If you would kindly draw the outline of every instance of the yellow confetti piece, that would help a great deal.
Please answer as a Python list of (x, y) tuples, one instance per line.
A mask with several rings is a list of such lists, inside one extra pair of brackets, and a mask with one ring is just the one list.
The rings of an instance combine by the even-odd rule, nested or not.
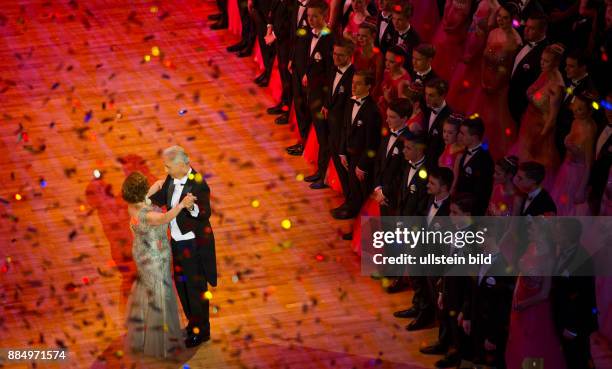
[(292, 225), (290, 220), (288, 219), (284, 219), (281, 223), (281, 227), (286, 230), (290, 229)]
[(594, 101), (593, 100), (592, 105), (593, 109), (598, 110), (599, 110), (600, 107), (598, 103)]
[(304, 28), (299, 28), (301, 29), (298, 29), (296, 33), (297, 33), (298, 36), (302, 37), (306, 36), (307, 32)]
[(169, 330), (169, 328), (167, 324), (164, 324), (163, 326), (163, 330), (164, 332), (168, 332)]
[(195, 176), (194, 173), (189, 173), (188, 178), (190, 180), (194, 180)]
[(260, 205), (260, 201), (256, 199), (254, 199), (253, 201), (252, 199), (251, 206), (254, 208), (258, 208)]
[(150, 8), (150, 12), (153, 13), (154, 13), (158, 12), (158, 8), (157, 6), (153, 6)]
[(204, 294), (204, 298), (208, 300), (211, 300), (213, 296), (211, 292), (210, 291), (206, 291)]
[(15, 194), (15, 199), (18, 201), (22, 200), (22, 196), (19, 194)]
[(11, 263), (12, 261), (12, 259), (9, 255), (6, 259), (7, 263)]
[(198, 173), (195, 176), (195, 180), (197, 183), (201, 183), (203, 181), (203, 177), (202, 174)]
[(376, 152), (373, 150), (368, 150), (367, 152), (367, 156), (370, 158), (374, 158), (376, 156)]
[(151, 53), (152, 55), (157, 57), (158, 56), (160, 55), (160, 51), (159, 47), (155, 46), (153, 48), (152, 46)]
[(303, 173), (298, 173), (296, 176), (296, 180), (299, 181), (303, 181), (305, 176), (304, 175)]
[(151, 60), (151, 56), (149, 55), (145, 55), (144, 57), (144, 61), (146, 62), (150, 62)]
[(422, 179), (426, 179), (428, 175), (427, 171), (425, 169), (421, 169), (418, 173), (419, 177)]
[(115, 352), (115, 356), (120, 357), (118, 358), (123, 357), (124, 353), (122, 350), (119, 350)]
[(196, 335), (200, 333), (200, 329), (198, 327), (194, 327), (192, 330), (195, 335), (196, 333)]
[(84, 210), (85, 212), (86, 207), (85, 209), (85, 205), (81, 204), (79, 207), (79, 210), (83, 212)]
[(382, 278), (381, 283), (383, 288), (387, 288), (388, 287), (392, 284), (392, 280), (388, 278)]

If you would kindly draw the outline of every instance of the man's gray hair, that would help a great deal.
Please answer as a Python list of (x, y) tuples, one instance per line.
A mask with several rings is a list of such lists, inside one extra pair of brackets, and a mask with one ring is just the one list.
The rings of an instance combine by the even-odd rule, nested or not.
[(163, 156), (165, 156), (172, 160), (175, 164), (181, 163), (188, 164), (189, 164), (189, 158), (187, 154), (184, 149), (180, 146), (179, 145), (175, 145), (165, 149), (163, 152)]

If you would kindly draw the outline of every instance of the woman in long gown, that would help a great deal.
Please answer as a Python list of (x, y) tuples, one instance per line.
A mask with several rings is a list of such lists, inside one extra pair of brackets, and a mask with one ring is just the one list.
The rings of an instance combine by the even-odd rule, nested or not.
[(559, 338), (556, 331), (552, 316), (552, 306), (550, 297), (551, 281), (551, 276), (556, 258), (552, 241), (550, 226), (545, 218), (534, 218), (535, 225), (529, 227), (529, 245), (526, 252), (519, 261), (519, 273), (514, 293), (508, 340), (505, 353), (507, 369), (521, 369), (526, 367), (522, 364), (525, 359), (543, 360), (545, 368), (565, 369), (566, 365)]
[[(171, 270), (171, 251), (167, 233), (168, 223), (177, 216), (182, 209), (191, 206), (195, 198), (189, 193), (180, 203), (168, 212), (163, 213), (146, 201), (149, 194), (156, 192), (149, 188), (147, 179), (141, 172), (134, 172), (127, 177), (122, 186), (123, 197), (128, 203), (128, 212), (131, 218), (130, 227), (134, 236), (132, 251), (137, 270), (137, 276), (132, 288), (128, 302), (127, 329), (126, 344), (131, 350), (160, 358), (175, 358), (184, 347), (183, 337), (180, 325), (178, 306)], [(157, 182), (152, 189), (159, 185)]]
[(433, 0), (409, 0), (413, 8), (413, 14), (411, 18), (411, 23), (414, 27), (422, 42), (430, 43), (439, 25), (440, 17), (437, 1)]
[(497, 27), (489, 33), (482, 62), (481, 87), (477, 90), (468, 114), (478, 113), (485, 124), (485, 139), (488, 143), (489, 150), (495, 160), (505, 155), (516, 137), (515, 129), (516, 125), (510, 114), (507, 97), (511, 71), (515, 55), (521, 44), (521, 37), (512, 26), (512, 20), (516, 9), (513, 3), (499, 6), (496, 17)]
[(462, 52), (467, 35), (468, 27), (470, 23), (470, 16), (472, 0), (447, 0), (444, 11), (444, 16), (440, 24), (432, 42), (435, 48), (436, 52), (432, 62), (432, 67), (436, 74), (446, 81), (450, 81)]
[(455, 178), (458, 178), (459, 168), (459, 159), (465, 150), (465, 147), (459, 143), (457, 139), (460, 125), (464, 118), (462, 115), (456, 114), (452, 114), (444, 121), (443, 128), (443, 139), (445, 144), (445, 148), (438, 160), (438, 167), (446, 167), (452, 170)]
[(399, 85), (403, 82), (411, 82), (411, 78), (408, 72), (403, 67), (406, 56), (406, 51), (399, 46), (393, 46), (386, 52), (385, 59), (385, 67), (384, 76), (380, 86), (380, 96), (378, 102), (378, 107), (383, 119), (383, 127), (388, 128), (386, 121), (386, 113), (388, 105), (394, 99), (398, 98), (398, 93)]
[(491, 216), (508, 216), (517, 215), (520, 204), (522, 199), (513, 181), (513, 179), (518, 170), (518, 158), (515, 156), (506, 156), (496, 161), (494, 171), (494, 185), (486, 215)]
[[(356, 47), (353, 56), (352, 62), (356, 71), (365, 70), (370, 71), (375, 78), (374, 84), (371, 90), (373, 93), (378, 90), (377, 86), (381, 83), (383, 77), (384, 63), (383, 56), (379, 49), (374, 47), (374, 41), (377, 34), (376, 24), (368, 21), (360, 24), (356, 35)], [(374, 94), (372, 96), (375, 100), (379, 97)]]
[(555, 144), (555, 128), (556, 120), (562, 99), (564, 87), (564, 81), (558, 68), (564, 51), (563, 47), (557, 43), (546, 47), (542, 55), (540, 64), (542, 71), (539, 77), (527, 90), (527, 96), (529, 101), (527, 109), (522, 117), (516, 148), (517, 155), (520, 161), (537, 161), (546, 167), (547, 174), (542, 186), (551, 191), (554, 178), (560, 162), (560, 156)]
[(454, 110), (463, 114), (467, 113), (469, 107), (481, 80), (481, 67), (483, 54), (489, 32), (496, 23), (495, 15), (500, 4), (495, 0), (480, 0), (477, 8), (472, 18), (472, 22), (467, 32), (467, 36), (462, 56), (457, 65), (449, 85), (450, 87), (446, 99), (449, 104)]
[(589, 207), (587, 201), (587, 189), (591, 166), (593, 162), (595, 139), (596, 141), (597, 126), (593, 118), (593, 106), (594, 96), (586, 94), (580, 94), (575, 96), (571, 104), (571, 109), (574, 116), (570, 132), (565, 138), (564, 143), (567, 150), (567, 154), (556, 177), (551, 195), (557, 206), (557, 216), (584, 216), (589, 215)]
[(412, 113), (407, 122), (407, 126), (410, 131), (416, 134), (420, 134), (424, 132), (423, 121), (423, 110), (422, 106), (424, 87), (418, 82), (410, 82), (405, 81), (400, 83), (399, 87), (399, 92), (398, 94), (400, 98), (405, 98), (409, 100), (412, 106)]
[(367, 9), (365, 0), (353, 0), (352, 5), (353, 11), (351, 12), (347, 26), (343, 29), (343, 36), (355, 42), (357, 41), (356, 37), (360, 25), (367, 21), (376, 22), (369, 13)]

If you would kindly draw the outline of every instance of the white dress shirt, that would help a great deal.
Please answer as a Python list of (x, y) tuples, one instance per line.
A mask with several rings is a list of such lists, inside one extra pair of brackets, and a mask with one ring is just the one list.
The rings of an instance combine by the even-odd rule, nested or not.
[(442, 104), (439, 108), (429, 108), (432, 110), (429, 118), (428, 127), (428, 132), (431, 128), (435, 120), (439, 114), (444, 108), (447, 105), (445, 99)]
[(383, 18), (381, 21), (380, 26), (379, 37), (379, 41), (382, 42), (384, 33), (385, 33), (386, 29), (390, 23), (386, 19), (391, 17), (391, 14), (387, 15), (386, 16), (384, 12), (382, 12), (382, 16)]
[(541, 40), (534, 42), (526, 42), (524, 46), (521, 49), (515, 58), (514, 64), (512, 70), (511, 75), (512, 77), (514, 73), (518, 66), (529, 52), (537, 45), (537, 43), (541, 42), (546, 38), (542, 38)]
[(317, 32), (315, 29), (312, 29), (312, 32), (313, 36), (311, 40), (310, 49), (310, 54), (312, 57), (313, 52), (317, 45), (322, 35), (322, 32), (320, 31)]
[(479, 144), (473, 147), (466, 150), (465, 158), (463, 162), (463, 166), (465, 167), (469, 161), (481, 148), (482, 144), (480, 142)]
[[(181, 195), (183, 188), (187, 181), (189, 176), (192, 172), (191, 167), (186, 175), (180, 179), (174, 179), (174, 191), (172, 195), (171, 204), (172, 209), (179, 204)], [(190, 240), (195, 238), (195, 234), (191, 231), (185, 234), (182, 234), (178, 225), (175, 217), (170, 223), (171, 235), (172, 239), (176, 241)], [(197, 217), (199, 213), (199, 209), (197, 205), (198, 204), (194, 204), (193, 209), (188, 211), (193, 217)]]
[(438, 199), (434, 198), (434, 203), (433, 201), (430, 207), (429, 210), (427, 217), (427, 225), (429, 226), (431, 222), (437, 213), (439, 209), (442, 204), (449, 196), (450, 195), (446, 195), (446, 196), (440, 199)]
[(365, 100), (368, 95), (367, 95), (360, 98), (355, 98), (357, 97), (353, 96), (352, 99), (355, 100), (359, 101), (360, 104), (354, 103), (352, 109), (352, 118), (351, 122), (354, 123), (356, 117), (359, 111), (363, 106), (363, 104)]
[(343, 76), (351, 65), (351, 62), (344, 67), (338, 67), (337, 69), (343, 73), (338, 73), (338, 71), (336, 71), (332, 89), (332, 96), (335, 95), (336, 89), (338, 84)]
[(409, 187), (412, 180), (414, 176), (420, 169), (423, 165), (425, 161), (425, 157), (424, 156), (415, 163), (409, 162), (409, 164), (411, 164), (410, 170), (408, 175), (408, 179), (406, 183), (406, 187)]
[(537, 188), (529, 193), (527, 198), (523, 206), (523, 207), (522, 211), (524, 212), (530, 205), (533, 201), (539, 194), (540, 193), (542, 188), (541, 187), (537, 187)]

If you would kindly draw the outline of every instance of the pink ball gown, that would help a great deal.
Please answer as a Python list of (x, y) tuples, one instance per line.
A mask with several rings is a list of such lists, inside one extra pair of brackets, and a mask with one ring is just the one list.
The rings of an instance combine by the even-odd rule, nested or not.
[(472, 22), (467, 32), (467, 36), (462, 56), (457, 65), (450, 81), (450, 87), (446, 99), (455, 111), (465, 114), (467, 111), (479, 85), (480, 87), (482, 57), (486, 43), (489, 30), (488, 22), (491, 15), (497, 8), (491, 5), (489, 0), (481, 0), (475, 13), (472, 18)]
[(509, 216), (513, 215), (514, 205), (517, 194), (514, 191), (510, 193), (505, 193), (503, 184), (496, 184), (493, 189), (492, 195), (489, 201), (489, 205), (487, 211), (487, 216)]
[[(552, 317), (552, 308), (550, 299), (548, 297), (544, 300), (519, 311), (513, 310), (511, 314), (509, 334), (505, 355), (506, 359), (507, 369), (524, 369), (523, 361), (528, 358), (540, 359), (544, 360), (544, 368), (567, 369), (559, 338), (557, 335)], [(548, 277), (532, 276), (539, 274), (536, 270), (541, 270), (546, 265), (551, 265), (555, 259), (555, 255), (536, 255), (534, 247), (530, 246), (526, 253), (521, 259), (521, 268), (530, 269), (529, 275), (519, 275), (515, 289), (513, 304), (522, 301), (539, 293)]]
[(450, 81), (462, 53), (467, 34), (468, 27), (470, 23), (470, 11), (472, 0), (447, 0), (444, 13), (444, 17), (434, 37), (433, 42), (436, 52), (432, 62), (432, 67), (436, 74), (446, 81)]
[(411, 0), (410, 2), (413, 7), (413, 14), (411, 18), (411, 23), (414, 27), (422, 42), (430, 43), (432, 38), (436, 31), (440, 22), (440, 18), (437, 1), (431, 0)]
[(455, 163), (458, 159), (459, 155), (463, 153), (464, 149), (463, 147), (459, 146), (455, 149), (453, 149), (453, 144), (449, 145), (445, 145), (445, 149), (441, 155), (438, 160), (438, 167), (445, 167), (450, 169), (454, 171)]
[(560, 163), (560, 157), (555, 144), (555, 134), (554, 129), (549, 130), (545, 135), (540, 134), (545, 125), (547, 116), (553, 113), (551, 110), (552, 88), (556, 86), (563, 88), (562, 79), (559, 74), (558, 80), (549, 83), (547, 77), (543, 74), (527, 89), (527, 95), (529, 102), (526, 110), (522, 117), (518, 138), (515, 151), (520, 161), (537, 161), (546, 167), (546, 177), (542, 185), (548, 190), (552, 191), (555, 175)]
[(512, 118), (508, 107), (507, 98), (510, 75), (513, 64), (514, 56), (519, 46), (520, 38), (514, 30), (509, 34), (498, 28), (490, 32), (482, 62), (481, 86), (477, 90), (468, 114), (479, 114), (485, 125), (485, 139), (488, 143), (489, 150), (495, 160), (506, 155), (516, 136), (516, 124)]
[[(594, 122), (590, 122), (589, 128), (583, 127), (580, 122), (574, 121), (572, 125), (572, 130), (565, 139), (564, 142), (567, 152), (565, 159), (561, 166), (557, 175), (555, 181), (551, 195), (557, 206), (557, 216), (585, 216), (590, 215), (590, 210), (586, 198), (586, 188), (581, 188), (581, 183), (583, 179), (589, 176), (587, 162), (591, 156), (586, 154), (593, 151), (596, 130), (596, 126)], [(575, 198), (581, 195), (586, 200), (582, 203), (576, 205)]]

